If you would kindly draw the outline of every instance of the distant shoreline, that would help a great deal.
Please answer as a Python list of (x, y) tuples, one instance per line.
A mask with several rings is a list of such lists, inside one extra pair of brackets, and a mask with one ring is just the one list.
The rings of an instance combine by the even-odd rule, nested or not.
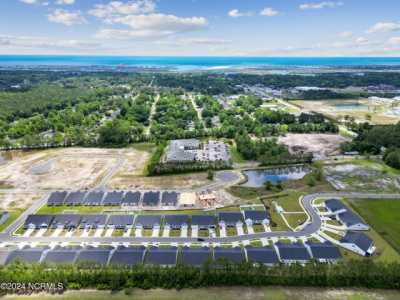
[(261, 72), (280, 73), (285, 74), (292, 71), (310, 73), (340, 71), (346, 72), (367, 70), (380, 71), (395, 71), (400, 70), (400, 57), (232, 57), (166, 56), (96, 56), (74, 55), (0, 55), (0, 70), (19, 69), (59, 70), (122, 71), (161, 71), (190, 72), (194, 71), (209, 72)]

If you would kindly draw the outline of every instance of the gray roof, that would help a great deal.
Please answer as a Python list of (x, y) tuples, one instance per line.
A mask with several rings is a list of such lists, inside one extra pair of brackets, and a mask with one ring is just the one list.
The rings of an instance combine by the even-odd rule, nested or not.
[(101, 265), (106, 265), (111, 251), (111, 247), (100, 247), (96, 248), (88, 247), (86, 248), (81, 250), (78, 255), (75, 261), (79, 263), (86, 262), (92, 263), (96, 264)]
[(336, 260), (341, 258), (342, 256), (338, 248), (330, 242), (328, 241), (327, 241), (323, 243), (316, 243), (308, 242), (307, 244), (310, 248), (313, 258), (318, 259)]
[(157, 206), (160, 200), (160, 192), (155, 192), (152, 191), (144, 193), (143, 198), (143, 205), (146, 206)]
[(218, 215), (218, 217), (220, 221), (224, 221), (227, 225), (234, 225), (239, 222), (243, 222), (243, 217), (241, 213), (239, 212), (220, 212)]
[(125, 247), (121, 246), (116, 249), (112, 255), (109, 264), (116, 265), (123, 265), (130, 266), (139, 264), (143, 263), (144, 256), (145, 252), (145, 247)]
[(5, 265), (7, 261), (7, 259), (9, 255), (13, 250), (14, 249), (8, 248), (0, 248), (0, 265)]
[(122, 204), (135, 206), (139, 206), (138, 205), (140, 201), (141, 193), (137, 191), (136, 192), (130, 191), (126, 193), (122, 201)]
[(249, 262), (251, 262), (263, 264), (277, 264), (279, 263), (279, 259), (277, 254), (274, 248), (270, 247), (254, 247), (248, 246), (250, 247), (246, 247), (247, 257)]
[(186, 149), (191, 148), (191, 149), (200, 147), (200, 141), (196, 139), (179, 139), (175, 140), (171, 140), (169, 147), (172, 148)]
[(58, 264), (73, 264), (78, 254), (79, 249), (71, 248), (63, 248), (59, 247), (49, 251), (47, 253), (43, 260), (43, 262)]
[(373, 241), (365, 234), (360, 232), (356, 232), (348, 231), (345, 236), (341, 239), (340, 243), (349, 243), (357, 245), (358, 247), (364, 251), (366, 251), (373, 245)]
[(6, 260), (6, 264), (9, 264), (19, 260), (25, 262), (30, 263), (34, 263), (39, 262), (43, 253), (44, 249), (45, 248), (30, 248), (28, 247), (26, 248), (12, 251), (8, 256)]
[(112, 225), (117, 227), (118, 228), (130, 226), (132, 226), (134, 221), (134, 215), (110, 215), (109, 219), (108, 220), (107, 225)]
[(182, 250), (182, 263), (186, 265), (197, 266), (201, 266), (211, 259), (210, 253), (210, 249), (205, 247), (201, 248), (194, 248), (184, 247)]
[(165, 215), (164, 218), (164, 223), (165, 225), (169, 225), (172, 227), (180, 227), (188, 224), (189, 219), (188, 215)]
[(325, 206), (331, 210), (333, 212), (335, 212), (343, 209), (347, 210), (347, 208), (340, 200), (336, 199), (329, 199), (325, 201)]
[(39, 227), (43, 225), (51, 226), (49, 225), (52, 223), (53, 217), (52, 215), (41, 215), (37, 214), (39, 215), (28, 215), (27, 219), (25, 221), (24, 226), (26, 227), (30, 225), (34, 225), (35, 227)]
[(52, 223), (52, 227), (55, 228), (59, 226), (63, 226), (65, 228), (74, 228), (78, 227), (81, 220), (81, 215), (75, 214), (61, 214), (57, 215), (54, 215), (54, 218)]
[(280, 258), (283, 260), (305, 261), (309, 261), (311, 258), (309, 253), (304, 245), (300, 243), (293, 243), (289, 244), (280, 242), (278, 242), (275, 244), (279, 251)]
[(123, 197), (124, 192), (113, 191), (115, 192), (108, 192), (103, 200), (102, 204), (105, 205), (121, 205)]
[(78, 191), (74, 192), (69, 193), (64, 202), (64, 204), (69, 205), (79, 205), (84, 203), (86, 192)]
[(86, 214), (88, 215), (83, 215), (81, 216), (80, 227), (88, 226), (92, 227), (103, 226), (106, 224), (107, 219), (107, 215), (97, 214)]
[(176, 265), (177, 259), (177, 248), (171, 247), (173, 248), (149, 248), (147, 251), (146, 260), (146, 264), (159, 265), (163, 266), (164, 265)]
[(91, 191), (93, 192), (89, 192), (84, 201), (84, 204), (89, 205), (100, 205), (104, 196), (104, 192), (102, 191)]
[(196, 154), (193, 152), (183, 151), (185, 150), (170, 149), (166, 154), (166, 161), (169, 162), (174, 162), (178, 161), (180, 162), (191, 161), (195, 161), (196, 157)]
[(215, 227), (215, 220), (216, 222), (215, 216), (211, 215), (192, 215), (192, 219), (191, 222), (192, 226), (195, 225), (199, 226), (200, 227)]
[(156, 225), (160, 225), (161, 223), (161, 218), (163, 218), (159, 215), (139, 215), (136, 217), (135, 224), (136, 226), (140, 225), (146, 228), (152, 228)]
[(338, 214), (338, 216), (339, 220), (348, 226), (356, 225), (357, 224), (361, 224), (366, 225), (366, 223), (357, 215), (351, 211), (345, 211), (345, 212)]
[(257, 221), (261, 222), (267, 219), (269, 219), (269, 215), (267, 211), (265, 210), (246, 210), (248, 211), (244, 211), (245, 220), (249, 219), (253, 221)]
[(67, 192), (65, 191), (58, 191), (51, 193), (51, 194), (48, 199), (47, 204), (50, 205), (61, 205), (63, 204), (65, 199), (67, 195)]
[(233, 263), (241, 263), (245, 261), (245, 259), (242, 253), (241, 248), (226, 248), (216, 247), (214, 250), (214, 256), (215, 260), (226, 260)]
[(172, 206), (176, 205), (178, 200), (178, 195), (180, 195), (176, 192), (163, 192), (161, 200), (162, 205), (167, 205)]

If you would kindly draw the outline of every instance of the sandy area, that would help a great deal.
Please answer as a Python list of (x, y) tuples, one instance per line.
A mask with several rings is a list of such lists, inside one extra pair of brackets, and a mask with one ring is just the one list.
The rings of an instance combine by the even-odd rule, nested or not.
[(37, 193), (17, 193), (19, 194), (11, 193), (0, 193), (0, 210), (25, 209), (31, 205), (36, 201), (43, 197), (43, 194)]
[(111, 188), (128, 187), (136, 183), (136, 178), (142, 175), (144, 172), (145, 165), (147, 160), (150, 159), (151, 154), (148, 152), (135, 150), (128, 153), (124, 156), (125, 160), (123, 165), (118, 171), (111, 179), (107, 186)]
[(302, 152), (309, 152), (313, 153), (315, 158), (323, 158), (330, 155), (334, 155), (339, 154), (339, 149), (340, 144), (349, 140), (339, 135), (331, 134), (286, 134), (286, 136), (279, 137), (278, 141), (288, 146), (291, 153)]
[[(358, 99), (352, 100), (335, 100), (303, 101), (289, 101), (299, 107), (306, 112), (318, 112), (335, 119), (341, 119), (347, 115), (355, 118), (356, 121), (361, 122), (371, 121), (374, 124), (393, 124), (400, 121), (400, 116), (391, 115), (392, 108), (389, 103), (378, 103), (365, 99), (358, 100)], [(352, 104), (357, 103), (361, 105), (357, 110), (350, 106), (347, 110), (344, 106), (340, 109), (334, 105), (341, 104)]]
[(206, 184), (210, 182), (207, 178), (207, 173), (195, 173), (193, 174), (187, 174), (175, 175), (161, 176), (147, 177), (131, 175), (122, 176), (120, 175), (112, 180), (108, 186), (109, 188), (114, 189), (136, 189), (134, 188), (150, 189), (154, 188), (163, 189), (191, 188)]
[[(105, 176), (117, 165), (120, 158), (126, 158), (127, 164), (121, 164), (126, 172), (133, 172), (143, 164), (145, 160), (143, 156), (143, 152), (131, 149), (125, 149), (121, 150), (113, 149), (81, 148), (65, 148), (31, 152), (24, 152), (24, 155), (16, 155), (4, 164), (0, 166), (0, 182), (5, 186), (9, 186), (21, 189), (60, 189), (67, 188), (72, 189), (91, 188), (100, 183), (102, 178)], [(129, 164), (129, 162), (138, 162), (135, 164)]]

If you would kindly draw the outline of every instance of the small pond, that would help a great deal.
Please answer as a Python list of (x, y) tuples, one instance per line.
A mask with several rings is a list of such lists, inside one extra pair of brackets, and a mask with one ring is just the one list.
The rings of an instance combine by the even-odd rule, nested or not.
[(342, 103), (336, 103), (332, 105), (338, 110), (349, 111), (368, 111), (368, 106), (357, 102), (344, 102)]
[(292, 180), (297, 180), (302, 179), (305, 175), (309, 173), (310, 170), (303, 166), (298, 166), (294, 167), (289, 167), (269, 169), (257, 170), (248, 170), (243, 172), (247, 178), (247, 181), (241, 186), (248, 187), (262, 187), (265, 183), (265, 182), (269, 181), (274, 184), (281, 182), (286, 182)]

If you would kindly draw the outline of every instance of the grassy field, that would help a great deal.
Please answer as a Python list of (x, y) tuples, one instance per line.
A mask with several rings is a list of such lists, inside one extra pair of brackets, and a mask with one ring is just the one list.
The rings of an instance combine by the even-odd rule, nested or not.
[(307, 219), (307, 214), (305, 213), (297, 213), (295, 214), (284, 214), (285, 217), (287, 221), (292, 228), (295, 228), (299, 226), (304, 223)]
[(400, 204), (400, 200), (366, 200), (359, 199), (355, 200), (349, 200), (349, 202), (354, 209), (375, 229), (377, 233), (383, 237), (393, 248), (400, 252), (400, 223), (399, 218)]
[(76, 300), (80, 299), (91, 300), (126, 300), (130, 299), (141, 300), (192, 300), (196, 299), (219, 300), (225, 300), (238, 299), (239, 294), (241, 300), (264, 300), (268, 299), (275, 300), (355, 300), (394, 300), (400, 298), (400, 291), (372, 290), (356, 290), (299, 288), (269, 287), (260, 288), (242, 287), (218, 287), (220, 288), (186, 289), (180, 291), (159, 289), (147, 290), (134, 289), (123, 292), (113, 293), (105, 291), (76, 291), (68, 292), (63, 295), (50, 295), (44, 294), (27, 296), (11, 295), (5, 296), (1, 299), (29, 300), (41, 300), (43, 299), (54, 300), (58, 299), (63, 300)]
[(0, 225), (0, 232), (4, 231), (7, 227), (11, 224), (21, 215), (23, 211), (21, 210), (12, 210), (14, 211), (9, 211), (9, 216), (7, 220), (4, 224)]
[(238, 151), (235, 145), (230, 147), (230, 152), (233, 164), (234, 163), (242, 163), (246, 162), (246, 161)]
[(103, 206), (56, 206), (56, 207), (44, 205), (44, 206), (40, 208), (37, 214), (52, 214), (73, 213), (77, 213), (92, 214), (101, 213), (108, 210), (120, 208), (118, 207), (113, 207), (115, 208)]

